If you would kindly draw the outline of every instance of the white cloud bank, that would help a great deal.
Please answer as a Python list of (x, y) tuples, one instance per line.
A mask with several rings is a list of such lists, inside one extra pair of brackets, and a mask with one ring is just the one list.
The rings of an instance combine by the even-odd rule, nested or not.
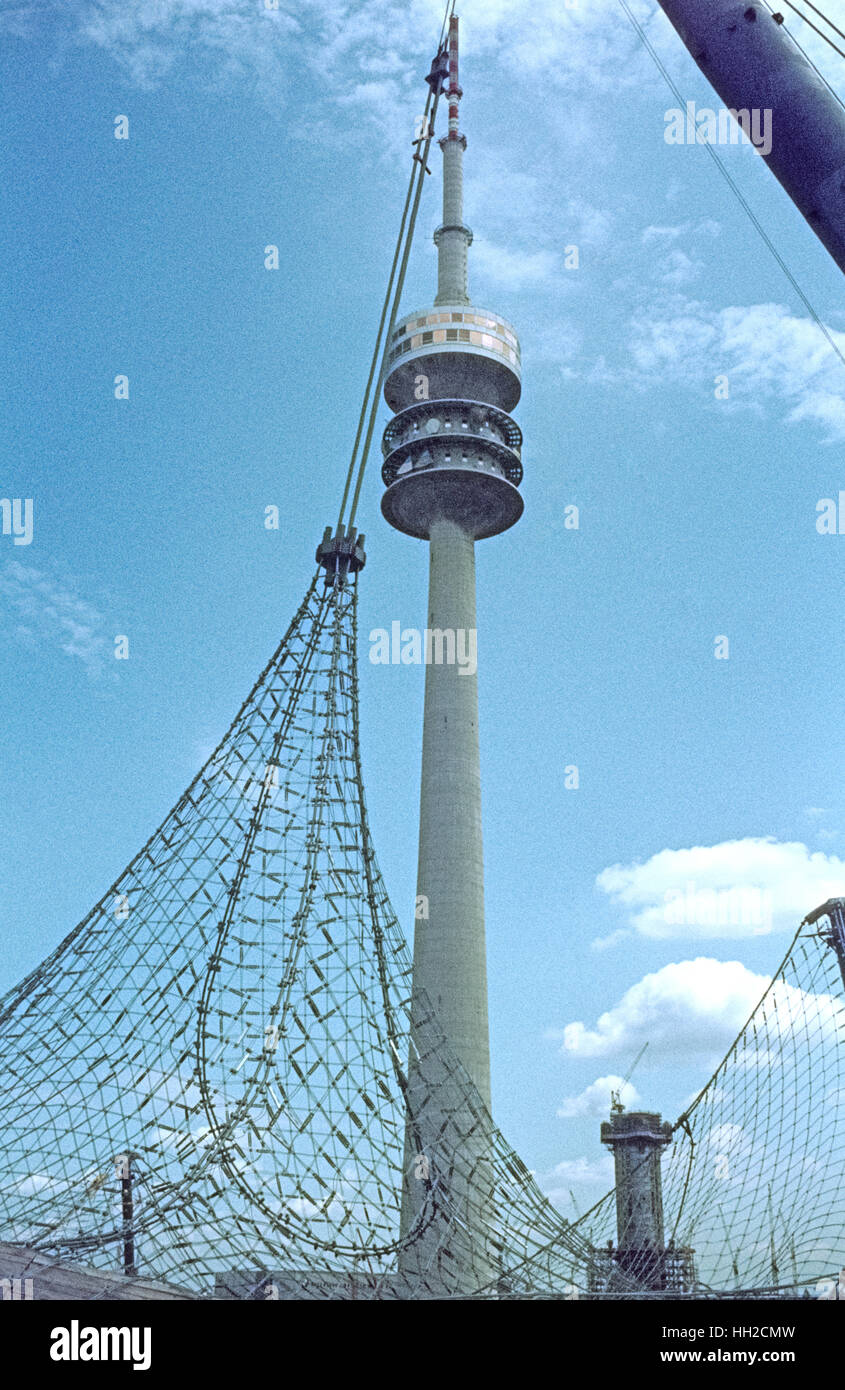
[(769, 984), (768, 979), (749, 970), (738, 961), (724, 962), (704, 957), (668, 965), (648, 975), (626, 991), (617, 1005), (601, 1015), (592, 1029), (580, 1021), (567, 1024), (562, 1031), (562, 1052), (579, 1057), (604, 1057), (629, 1054), (648, 1041), (650, 1058), (659, 1056), (712, 1057), (727, 1050)]
[[(563, 1053), (582, 1058), (627, 1056), (647, 1042), (651, 1059), (717, 1062), (730, 1047), (762, 997), (770, 982), (768, 977), (754, 973), (738, 961), (722, 961), (703, 957), (669, 964), (648, 975), (627, 990), (615, 1006), (599, 1016), (593, 1028), (578, 1020), (566, 1025), (560, 1033)], [(840, 1002), (827, 995), (809, 993), (779, 980), (768, 996), (772, 1006), (757, 1027), (757, 1039), (762, 1045), (766, 1028), (772, 1029), (773, 1056), (777, 1055), (777, 1042), (811, 1027), (821, 1043), (827, 1037), (834, 1044), (845, 1028), (845, 1010)]]
[(661, 850), (644, 863), (616, 864), (605, 869), (597, 877), (596, 886), (629, 914), (631, 925), (642, 936), (664, 939), (746, 938), (794, 928), (809, 911), (831, 897), (845, 894), (845, 862), (832, 854), (811, 851), (801, 842), (780, 843), (769, 837), (750, 837), (709, 846)]

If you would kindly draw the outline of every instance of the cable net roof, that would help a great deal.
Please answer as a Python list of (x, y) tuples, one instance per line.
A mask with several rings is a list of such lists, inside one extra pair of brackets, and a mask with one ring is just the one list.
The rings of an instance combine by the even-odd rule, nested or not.
[[(132, 1274), (169, 1283), (198, 1296), (331, 1298), (631, 1296), (693, 1286), (688, 1256), (645, 1266), (606, 1249), (617, 1237), (613, 1193), (577, 1223), (570, 1223), (549, 1203), (490, 1117), (422, 994), (411, 997), (411, 957), (377, 866), (368, 825), (359, 750), (355, 578), (325, 586), (321, 572), (222, 742), (153, 836), (85, 919), (33, 973), (0, 1001), (0, 1242), (35, 1259), (114, 1275), (107, 1297), (120, 1297)], [(834, 953), (815, 929), (801, 929), (765, 1000), (704, 1092), (680, 1123), (663, 1166), (667, 1236), (695, 1252), (695, 1276), (703, 1288), (807, 1280), (845, 1262), (845, 1225), (838, 1181), (845, 1156), (842, 981)]]
[[(616, 1191), (609, 1193), (575, 1224), (593, 1254), (582, 1276), (592, 1296), (722, 1295), (780, 1290), (786, 1298), (829, 1289), (845, 1266), (845, 1011), (842, 968), (833, 946), (831, 921), (824, 915), (816, 924), (802, 923), (761, 1001), (706, 1086), (672, 1127), (672, 1143), (664, 1152), (661, 1174), (665, 1238), (662, 1256), (638, 1247)], [(525, 1298), (537, 1283), (532, 1259), (510, 1283)]]
[(726, 1288), (807, 1284), (845, 1266), (845, 1015), (842, 973), (823, 923), (801, 926), (770, 986), (746, 1026), (700, 1096), (675, 1127), (675, 1141), (663, 1171), (667, 1227), (681, 1246), (694, 1246), (700, 1277), (712, 1286)]
[[(466, 1232), (478, 1224), (449, 1191), (473, 1192), (466, 1168), (490, 1163), (495, 1140), (488, 1114), (421, 1001), (409, 1082), (411, 957), (375, 861), (366, 814), (359, 751), (355, 640), (356, 583), (326, 587), (315, 578), (295, 619), (225, 737), (168, 817), (104, 897), (49, 958), (0, 1002), (0, 1131), (0, 1239), (93, 1268), (122, 1271), (129, 1236), (138, 1273), (208, 1294), (221, 1282), (241, 1291), (266, 1284), (269, 1272), (316, 1296), (371, 1287), (386, 1296), (398, 1285), (401, 1250), (415, 1250), (411, 1280), (440, 1290), (480, 1282), (490, 1269), (487, 1252), (476, 1252)], [(565, 1226), (508, 1150), (513, 1182), (531, 1194), (535, 1250)], [(407, 1129), (411, 1179), (425, 1191), (416, 1225), (399, 1241), (399, 1218)], [(429, 1105), (425, 1050), (437, 1057), (439, 1104)], [(131, 1174), (132, 1213), (123, 1212), (124, 1180)]]

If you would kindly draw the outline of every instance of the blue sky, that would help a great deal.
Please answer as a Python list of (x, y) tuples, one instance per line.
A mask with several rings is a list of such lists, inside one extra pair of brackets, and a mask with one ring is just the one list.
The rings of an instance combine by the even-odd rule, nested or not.
[[(845, 490), (845, 366), (836, 358), (702, 148), (665, 143), (665, 113), (675, 102), (616, 0), (467, 0), (460, 6), (471, 295), (515, 324), (523, 345), (524, 519), (508, 534), (478, 546), (480, 690), (495, 1115), (507, 1136), (559, 1200), (588, 1204), (609, 1184), (597, 1132), (612, 1083), (650, 1041), (634, 1079), (639, 1099), (673, 1119), (732, 1040), (804, 912), (844, 886), (841, 699), (835, 661), (842, 642), (844, 536), (817, 533), (817, 502)], [(441, 18), (438, 5), (304, 0), (267, 12), (254, 0), (66, 0), (1, 6), (8, 289), (2, 496), (34, 499), (33, 543), (0, 536), (0, 990), (13, 985), (80, 919), (160, 821), (228, 724), (301, 599), (323, 527), (335, 517), (404, 193), (410, 145)], [(370, 665), (364, 641), (361, 666), (366, 784), (378, 855), (398, 913), (412, 922), (423, 670)], [(821, 318), (845, 350), (842, 277), (754, 152), (737, 146), (721, 154)], [(361, 507), (369, 557), (361, 588), (361, 628), (425, 625), (426, 546), (391, 531), (379, 514), (380, 478), (375, 455)], [(696, 888), (758, 892), (767, 910), (746, 925), (666, 922), (666, 894)], [(634, 7), (684, 96), (708, 107), (717, 101), (652, 0)], [(440, 183), (429, 181), (403, 305), (432, 301)], [(796, 32), (840, 92), (845, 65), (796, 23)], [(280, 246), (280, 271), (264, 269), (265, 245)], [(116, 374), (129, 375), (130, 400), (113, 399)], [(281, 507), (280, 531), (263, 529), (268, 504)], [(115, 635), (129, 636), (130, 660), (114, 661)], [(130, 139), (114, 140), (116, 115), (129, 116)], [(566, 505), (579, 506), (580, 529), (563, 528)], [(565, 790), (563, 768), (578, 764), (579, 789)], [(718, 636), (729, 637), (729, 660), (714, 657)]]

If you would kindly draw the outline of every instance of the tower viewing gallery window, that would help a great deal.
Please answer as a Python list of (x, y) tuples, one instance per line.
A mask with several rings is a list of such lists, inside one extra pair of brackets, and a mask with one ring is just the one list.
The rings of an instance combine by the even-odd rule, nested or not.
[[(394, 331), (391, 340), (392, 346), (388, 361), (393, 361), (400, 355), (419, 346), (448, 341), (468, 341), (500, 354), (517, 366), (520, 359), (518, 342), (513, 332), (500, 320), (490, 315), (465, 311), (447, 311), (427, 314), (409, 320)], [(489, 329), (493, 333), (480, 335), (464, 328), (456, 331), (454, 327), (433, 329), (433, 325), (470, 324), (476, 329)], [(426, 331), (408, 336), (414, 329)]]

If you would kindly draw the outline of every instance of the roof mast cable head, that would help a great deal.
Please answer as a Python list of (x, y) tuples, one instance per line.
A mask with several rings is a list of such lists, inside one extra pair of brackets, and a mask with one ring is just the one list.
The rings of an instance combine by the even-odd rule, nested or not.
[(357, 573), (365, 566), (364, 534), (359, 535), (354, 527), (345, 528), (341, 523), (333, 536), (330, 527), (326, 527), (323, 538), (316, 551), (315, 559), (326, 571), (325, 582), (326, 586), (343, 586), (349, 573)]
[(425, 80), (430, 86), (432, 95), (438, 95), (442, 93), (449, 76), (449, 63), (448, 44), (444, 43), (437, 53), (432, 62), (430, 71)]

